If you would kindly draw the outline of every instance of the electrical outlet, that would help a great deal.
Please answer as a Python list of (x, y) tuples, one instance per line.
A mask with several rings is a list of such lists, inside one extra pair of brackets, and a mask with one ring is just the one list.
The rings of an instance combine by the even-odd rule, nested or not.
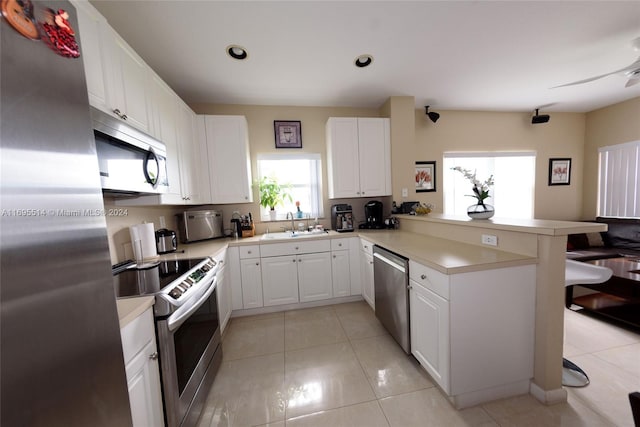
[(497, 246), (498, 242), (497, 236), (493, 235), (487, 235), (483, 234), (482, 237), (481, 242), (482, 240), (482, 244), (494, 246)]
[(402, 197), (406, 198), (407, 196), (408, 198), (408, 189), (406, 188), (402, 188)]

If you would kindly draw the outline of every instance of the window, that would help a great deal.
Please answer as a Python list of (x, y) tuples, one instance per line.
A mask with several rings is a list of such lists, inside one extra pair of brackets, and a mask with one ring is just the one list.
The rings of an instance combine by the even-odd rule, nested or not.
[[(285, 204), (276, 206), (277, 219), (285, 219), (288, 212), (296, 213), (297, 209), (295, 204), (296, 200), (300, 202), (300, 209), (306, 218), (308, 214), (312, 218), (323, 217), (321, 176), (321, 161), (320, 154), (308, 153), (298, 154), (260, 154), (257, 158), (258, 178), (266, 176), (276, 178), (278, 183), (291, 186), (292, 201), (285, 200)], [(261, 220), (269, 221), (269, 208), (261, 207)]]
[(640, 217), (640, 141), (599, 148), (598, 212), (598, 216), (619, 217)]
[(472, 194), (471, 183), (460, 173), (450, 169), (457, 166), (477, 172), (477, 179), (482, 182), (493, 175), (495, 184), (490, 190), (490, 197), (484, 201), (494, 206), (497, 216), (507, 218), (533, 218), (535, 179), (535, 152), (509, 152), (503, 153), (491, 152), (489, 153), (444, 153), (444, 167), (443, 171), (444, 191), (444, 213), (454, 215), (466, 215), (467, 207), (475, 203), (475, 199), (466, 195)]

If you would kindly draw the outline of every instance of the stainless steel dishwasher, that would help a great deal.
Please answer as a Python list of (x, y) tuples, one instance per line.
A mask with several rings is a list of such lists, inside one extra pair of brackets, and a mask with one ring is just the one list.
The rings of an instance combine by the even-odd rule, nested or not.
[(408, 259), (374, 244), (373, 250), (374, 266), (375, 312), (377, 317), (406, 353), (410, 354), (409, 292), (408, 287), (409, 274)]

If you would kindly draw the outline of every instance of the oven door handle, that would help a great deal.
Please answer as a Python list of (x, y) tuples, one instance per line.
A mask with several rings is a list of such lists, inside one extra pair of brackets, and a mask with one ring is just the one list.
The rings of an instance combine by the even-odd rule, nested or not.
[(213, 280), (205, 292), (194, 304), (190, 305), (182, 306), (167, 319), (167, 328), (172, 332), (178, 328), (196, 311), (203, 305), (216, 288), (217, 282), (217, 277), (214, 276)]

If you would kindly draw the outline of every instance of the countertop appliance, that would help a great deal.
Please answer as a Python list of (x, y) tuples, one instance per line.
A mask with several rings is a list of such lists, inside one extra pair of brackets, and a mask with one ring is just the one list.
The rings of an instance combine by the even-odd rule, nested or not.
[(118, 265), (113, 275), (113, 285), (117, 297), (122, 298), (147, 295), (155, 297), (154, 314), (160, 361), (162, 387), (167, 427), (188, 427), (196, 424), (213, 381), (222, 359), (222, 352), (217, 300), (217, 273), (220, 267), (212, 258), (163, 261), (150, 268), (136, 270), (134, 262), (129, 266)]
[(208, 239), (224, 237), (222, 213), (214, 210), (189, 210), (177, 215), (178, 223), (178, 231), (181, 244)]
[[(1, 2), (4, 15), (0, 20), (0, 94), (2, 133), (0, 141), (0, 280), (2, 284), (0, 303), (0, 323), (2, 327), (2, 343), (0, 347), (1, 393), (0, 426), (25, 426), (46, 425), (71, 427), (132, 425), (116, 301), (114, 295), (102, 192), (82, 58), (65, 57), (61, 54), (83, 54), (82, 46), (77, 47), (78, 21), (75, 9), (68, 1), (20, 2)], [(75, 30), (75, 38), (66, 32), (55, 20)], [(42, 39), (34, 40), (26, 37), (39, 34)], [(44, 41), (53, 39), (58, 42), (50, 45)]]
[(409, 289), (409, 270), (408, 259), (375, 244), (373, 248), (374, 268), (375, 312), (376, 316), (387, 330), (407, 354), (410, 354)]
[(353, 225), (354, 221), (352, 209), (351, 205), (347, 204), (338, 204), (336, 205), (332, 205), (331, 212), (331, 225), (332, 229), (338, 232), (352, 232), (354, 229)]
[(163, 228), (155, 231), (155, 235), (157, 251), (158, 254), (164, 254), (177, 251), (177, 237), (175, 231)]
[(365, 218), (365, 223), (359, 225), (359, 228), (364, 229), (381, 229), (386, 228), (383, 219), (383, 204), (378, 201), (370, 201), (365, 204), (364, 208)]
[(133, 128), (122, 121), (90, 106), (100, 173), (101, 184), (104, 192), (111, 195), (138, 195), (142, 193), (160, 194), (168, 192), (169, 187), (166, 162), (166, 148), (165, 144), (144, 133)]

